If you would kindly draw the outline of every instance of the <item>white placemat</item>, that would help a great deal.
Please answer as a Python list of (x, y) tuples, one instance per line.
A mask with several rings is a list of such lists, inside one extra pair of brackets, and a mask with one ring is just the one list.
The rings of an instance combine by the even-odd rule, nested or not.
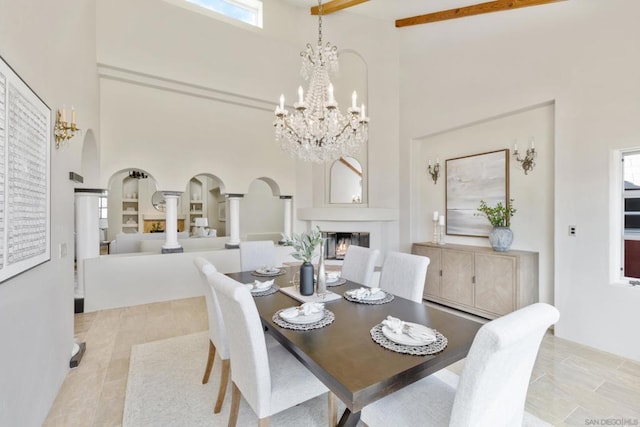
[(308, 302), (327, 302), (341, 299), (342, 298), (339, 294), (329, 291), (322, 295), (318, 295), (315, 293), (309, 296), (304, 296), (300, 294), (299, 290), (295, 286), (286, 287), (280, 288), (280, 291), (303, 303)]

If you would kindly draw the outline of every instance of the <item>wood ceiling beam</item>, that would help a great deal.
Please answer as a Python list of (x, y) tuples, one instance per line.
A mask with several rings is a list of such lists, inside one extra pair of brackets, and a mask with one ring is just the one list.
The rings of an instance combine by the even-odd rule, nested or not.
[(430, 23), (446, 20), (459, 18), (476, 15), (520, 8), (558, 2), (567, 0), (498, 0), (488, 2), (428, 14), (400, 19), (396, 20), (395, 26), (398, 28), (408, 26)]
[[(322, 4), (323, 15), (325, 15), (336, 12), (343, 9), (348, 8), (370, 0), (333, 0)], [(319, 15), (319, 7), (315, 6), (311, 8), (311, 15)]]

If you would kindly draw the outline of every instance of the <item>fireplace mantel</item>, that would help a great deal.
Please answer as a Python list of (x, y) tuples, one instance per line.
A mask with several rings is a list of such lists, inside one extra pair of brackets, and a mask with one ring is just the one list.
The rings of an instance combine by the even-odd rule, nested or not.
[(338, 221), (361, 222), (359, 221), (370, 222), (397, 221), (399, 216), (397, 209), (377, 208), (332, 207), (327, 208), (301, 208), (297, 210), (299, 220), (314, 221)]

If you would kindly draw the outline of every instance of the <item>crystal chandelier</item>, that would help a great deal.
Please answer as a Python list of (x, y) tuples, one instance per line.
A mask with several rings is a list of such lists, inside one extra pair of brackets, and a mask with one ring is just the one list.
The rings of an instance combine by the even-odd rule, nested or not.
[(338, 68), (338, 58), (337, 47), (330, 44), (322, 45), (322, 1), (318, 1), (318, 43), (316, 49), (307, 43), (305, 51), (301, 52), (302, 62), (301, 73), (304, 79), (310, 81), (305, 98), (301, 85), (298, 89), (298, 102), (294, 104), (294, 110), (290, 115), (284, 106), (284, 95), (280, 95), (280, 104), (276, 107), (274, 124), (276, 141), (280, 142), (282, 150), (299, 159), (319, 163), (333, 161), (343, 156), (355, 154), (368, 139), (368, 117), (366, 117), (364, 104), (357, 106), (357, 95), (355, 90), (352, 95), (352, 104), (346, 115), (341, 114), (334, 96), (334, 89), (329, 77), (329, 72), (336, 72)]

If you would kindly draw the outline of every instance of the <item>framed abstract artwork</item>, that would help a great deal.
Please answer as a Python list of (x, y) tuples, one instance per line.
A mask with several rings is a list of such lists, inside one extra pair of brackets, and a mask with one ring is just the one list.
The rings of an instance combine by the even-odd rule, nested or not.
[(477, 210), (482, 199), (491, 206), (501, 202), (506, 205), (509, 195), (509, 149), (495, 151), (446, 160), (446, 234), (451, 235), (475, 236), (486, 237), (492, 228), (486, 217)]
[(0, 56), (0, 283), (50, 259), (50, 169), (51, 131), (51, 110), (14, 71)]

